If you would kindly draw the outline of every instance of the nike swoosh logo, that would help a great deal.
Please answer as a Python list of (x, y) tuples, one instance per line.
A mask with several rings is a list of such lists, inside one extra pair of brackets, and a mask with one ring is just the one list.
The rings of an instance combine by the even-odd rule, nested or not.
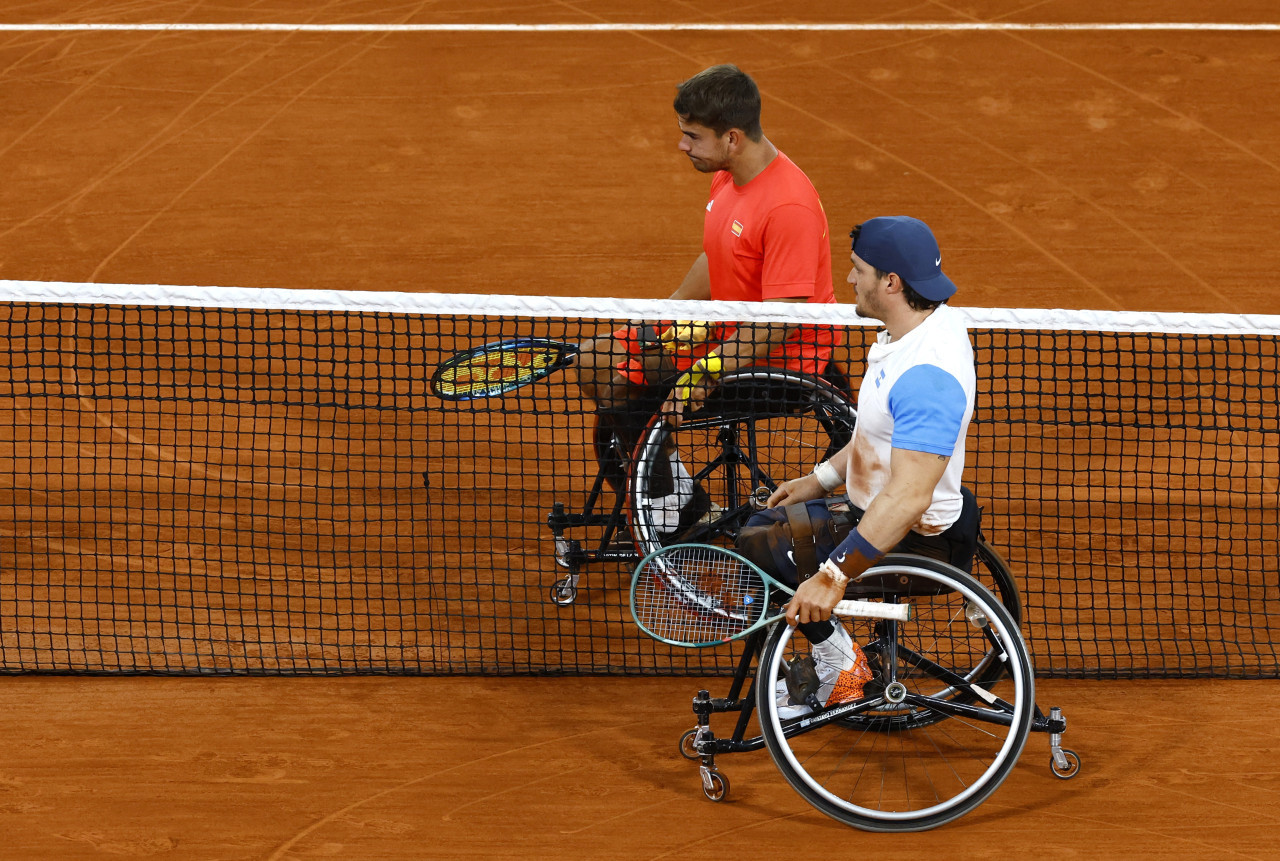
[(941, 257), (939, 255), (934, 264), (940, 266), (941, 261)]

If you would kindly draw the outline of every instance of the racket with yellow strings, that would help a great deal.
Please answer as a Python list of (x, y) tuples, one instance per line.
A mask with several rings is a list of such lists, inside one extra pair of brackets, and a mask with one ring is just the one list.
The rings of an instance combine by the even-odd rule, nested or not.
[(568, 366), (581, 349), (577, 345), (541, 338), (518, 338), (491, 343), (455, 354), (437, 368), (430, 382), (431, 392), (442, 399), (460, 401), (501, 395), (544, 378)]
[[(542, 379), (570, 365), (581, 349), (578, 345), (542, 338), (528, 337), (494, 342), (460, 352), (450, 357), (437, 368), (430, 383), (432, 393), (442, 399), (459, 401), (498, 396)], [(673, 354), (687, 354), (709, 337), (712, 324), (682, 320), (666, 325), (640, 327), (639, 339), (642, 350), (658, 349)]]

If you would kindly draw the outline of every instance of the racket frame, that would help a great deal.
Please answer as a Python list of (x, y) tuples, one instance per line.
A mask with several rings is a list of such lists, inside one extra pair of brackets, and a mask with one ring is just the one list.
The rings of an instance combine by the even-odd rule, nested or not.
[[(770, 596), (777, 591), (789, 596), (794, 595), (794, 590), (772, 577), (758, 566), (735, 551), (713, 545), (684, 543), (666, 546), (648, 554), (637, 566), (633, 575), (630, 591), (630, 608), (637, 625), (648, 635), (665, 644), (688, 648), (707, 648), (740, 639), (785, 617), (785, 611), (768, 616)], [(663, 574), (649, 569), (650, 563), (657, 558), (689, 550), (708, 551), (734, 559), (761, 580), (760, 611), (755, 621), (733, 634), (706, 641), (677, 640), (652, 631), (641, 621), (636, 609), (636, 593), (646, 577), (659, 578), (661, 588), (674, 592), (687, 611), (705, 616), (717, 615), (727, 618), (735, 618), (725, 607), (718, 607), (689, 584), (672, 584), (670, 580), (679, 578), (678, 573)], [(886, 619), (900, 621), (909, 621), (911, 604), (905, 603), (892, 604), (884, 602), (846, 599), (837, 603), (833, 614), (841, 617)], [(702, 596), (697, 598), (681, 597), (680, 592)]]
[[(430, 380), (430, 389), (435, 396), (445, 400), (462, 401), (499, 396), (542, 379), (568, 366), (580, 351), (579, 345), (544, 338), (524, 337), (493, 342), (455, 353), (437, 367)], [(446, 374), (455, 373), (471, 364), (478, 368), (494, 367), (501, 368), (515, 368), (518, 374), (515, 378), (491, 383), (474, 383), (468, 392), (446, 391)], [(514, 362), (509, 365), (492, 361), (480, 363), (473, 361), (486, 357), (516, 356), (536, 352), (552, 357), (549, 361), (535, 366)], [(521, 368), (532, 368), (526, 374), (519, 375)]]

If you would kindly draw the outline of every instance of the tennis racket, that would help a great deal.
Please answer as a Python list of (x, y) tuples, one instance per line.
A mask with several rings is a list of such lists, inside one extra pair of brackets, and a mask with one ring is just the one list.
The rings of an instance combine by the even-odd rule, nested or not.
[(580, 350), (577, 345), (539, 338), (520, 338), (491, 343), (455, 354), (440, 365), (433, 374), (430, 385), (433, 393), (442, 399), (460, 401), (501, 395), (546, 377), (570, 364)]
[[(737, 553), (714, 545), (680, 544), (665, 547), (643, 558), (632, 579), (630, 601), (632, 614), (641, 630), (655, 639), (671, 645), (694, 648), (707, 647), (738, 639), (785, 616), (781, 611), (769, 616), (771, 594), (780, 592), (789, 597), (795, 592)], [(836, 604), (835, 615), (905, 621), (910, 618), (910, 605), (846, 599)]]

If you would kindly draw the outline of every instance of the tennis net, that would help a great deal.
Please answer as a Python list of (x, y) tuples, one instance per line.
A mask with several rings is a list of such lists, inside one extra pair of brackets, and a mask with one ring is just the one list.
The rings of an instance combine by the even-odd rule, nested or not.
[[(432, 394), (431, 375), (450, 354), (517, 336), (577, 343), (631, 322), (670, 318), (673, 303), (567, 298), (242, 290), (0, 281), (0, 672), (144, 673), (717, 674), (733, 670), (734, 649), (680, 650), (647, 639), (630, 621), (627, 601), (636, 523), (609, 534), (630, 507), (598, 473), (595, 414), (568, 371), (489, 399), (448, 400)], [(1280, 318), (965, 309), (978, 358), (979, 393), (969, 440), (967, 481), (982, 502), (984, 531), (1022, 584), (1025, 634), (1038, 673), (1048, 677), (1277, 677), (1280, 560)], [(838, 326), (843, 342), (834, 355), (856, 380), (875, 331), (846, 307), (686, 303), (677, 314), (697, 320)], [(776, 480), (810, 470), (823, 443), (771, 381), (744, 385), (725, 411), (773, 410), (768, 474)]]

